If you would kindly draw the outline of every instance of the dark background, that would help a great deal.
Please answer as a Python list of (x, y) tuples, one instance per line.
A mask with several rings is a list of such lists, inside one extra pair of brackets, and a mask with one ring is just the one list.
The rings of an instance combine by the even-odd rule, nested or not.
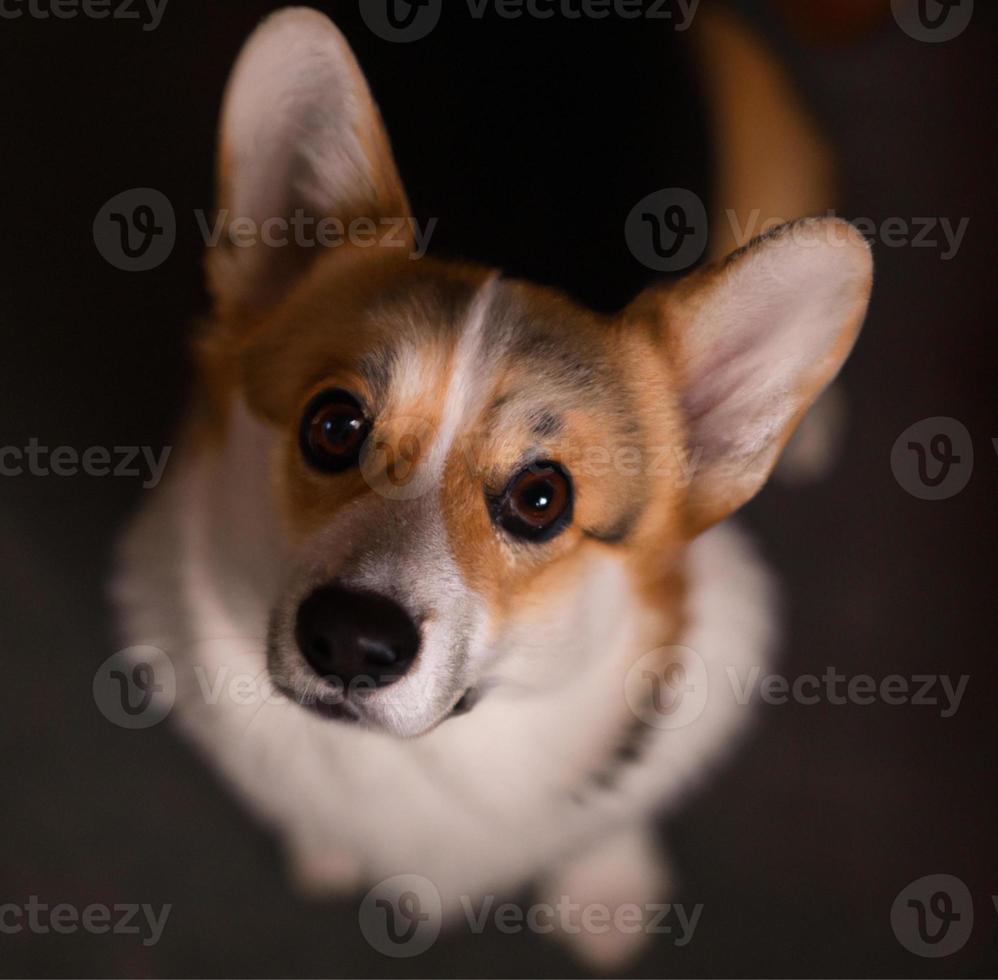
[[(784, 673), (971, 674), (963, 705), (949, 720), (932, 707), (791, 705), (761, 709), (754, 732), (724, 769), (665, 823), (681, 878), (675, 900), (706, 906), (695, 938), (685, 949), (654, 942), (634, 971), (640, 976), (994, 976), (998, 958), (994, 656), (998, 634), (995, 574), (998, 502), (993, 224), (995, 208), (995, 5), (980, 2), (966, 34), (943, 45), (918, 44), (886, 17), (853, 41), (808, 46), (773, 14), (744, 3), (769, 30), (834, 137), (843, 163), (846, 216), (971, 218), (961, 253), (945, 263), (937, 250), (875, 246), (878, 276), (868, 327), (843, 376), (850, 418), (842, 458), (828, 480), (799, 490), (770, 486), (745, 514), (785, 586)], [(303, 904), (286, 884), (278, 851), (166, 725), (137, 734), (116, 728), (97, 711), (90, 694), (94, 671), (118, 646), (105, 593), (113, 535), (144, 493), (137, 479), (0, 477), (3, 805), (0, 809), (0, 902), (174, 904), (162, 943), (147, 950), (132, 936), (0, 935), (0, 976), (564, 976), (579, 968), (545, 937), (449, 934), (417, 960), (387, 960), (369, 948), (358, 931), (355, 904)], [(3, 445), (161, 446), (171, 440), (190, 379), (184, 342), (193, 318), (206, 309), (194, 208), (211, 208), (214, 133), (223, 84), (240, 44), (271, 3), (170, 1), (159, 29), (145, 33), (135, 21), (0, 19), (2, 215), (0, 297)], [(651, 278), (623, 244), (623, 218), (640, 197), (662, 186), (687, 187), (708, 199), (711, 153), (684, 37), (648, 23), (469, 20), (462, 4), (447, 5), (438, 31), (415, 45), (386, 44), (364, 29), (351, 2), (325, 4), (349, 37), (382, 105), (417, 212), (441, 217), (436, 246), (559, 285), (602, 309), (620, 305)], [(946, 960), (916, 958), (895, 939), (888, 920), (892, 901), (908, 881), (940, 871), (960, 876), (974, 895), (976, 924), (968, 946)], [(142, 186), (163, 190), (179, 216), (177, 246), (163, 266), (145, 273), (124, 273), (102, 260), (90, 232), (95, 213), (116, 192)], [(977, 463), (967, 489), (946, 501), (924, 502), (906, 493), (891, 474), (890, 447), (907, 426), (931, 415), (958, 418), (972, 434)]]

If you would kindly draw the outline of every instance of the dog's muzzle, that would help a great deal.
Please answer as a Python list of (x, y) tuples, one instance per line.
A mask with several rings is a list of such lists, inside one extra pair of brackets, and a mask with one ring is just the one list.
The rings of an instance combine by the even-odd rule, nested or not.
[(268, 653), (271, 675), (277, 687), (301, 706), (322, 716), (406, 735), (423, 734), (442, 721), (468, 712), (479, 698), (475, 687), (455, 688), (451, 671), (435, 669), (423, 659), (433, 653), (432, 642), (425, 636), (421, 620), (393, 598), (373, 589), (349, 588), (335, 581), (317, 587), (300, 600), (285, 628), (292, 627), (296, 651), (292, 653), (278, 638), (283, 630), (279, 619), (272, 624)]

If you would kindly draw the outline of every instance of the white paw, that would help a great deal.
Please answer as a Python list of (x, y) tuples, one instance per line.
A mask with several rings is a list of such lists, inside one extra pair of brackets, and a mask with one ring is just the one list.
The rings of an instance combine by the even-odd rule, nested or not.
[(789, 486), (798, 486), (819, 481), (827, 477), (834, 467), (844, 439), (847, 414), (846, 398), (839, 385), (833, 383), (819, 398), (806, 414), (784, 449), (775, 472), (777, 479)]
[(346, 896), (358, 890), (362, 882), (362, 867), (359, 861), (345, 850), (312, 848), (292, 850), (290, 854), (290, 869), (293, 882), (299, 892), (309, 898), (326, 898)]
[(554, 935), (569, 947), (574, 955), (595, 971), (602, 973), (618, 972), (632, 964), (649, 938), (648, 923), (656, 914), (653, 907), (664, 901), (669, 885), (665, 863), (651, 833), (641, 828), (611, 838), (550, 873), (540, 884), (540, 900), (562, 911), (554, 917), (558, 927)]

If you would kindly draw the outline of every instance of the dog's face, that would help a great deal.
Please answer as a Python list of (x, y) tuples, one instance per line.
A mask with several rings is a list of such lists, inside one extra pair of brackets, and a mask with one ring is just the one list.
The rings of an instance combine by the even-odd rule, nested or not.
[[(653, 345), (636, 337), (627, 343), (623, 323), (601, 320), (553, 294), (476, 269), (390, 258), (379, 262), (361, 253), (332, 255), (266, 325), (242, 359), (247, 401), (284, 435), (278, 468), (282, 510), (299, 557), (297, 570), (274, 616), (271, 661), (275, 674), (298, 693), (316, 690), (315, 675), (339, 678), (332, 713), (387, 725), (400, 733), (418, 732), (447, 716), (467, 691), (473, 699), (512, 644), (522, 659), (531, 650), (534, 667), (516, 683), (535, 688), (563, 681), (612, 642), (644, 561), (663, 572), (682, 539), (683, 435), (673, 398), (661, 392), (662, 373), (648, 371)], [(373, 645), (366, 657), (354, 647), (360, 641)]]
[[(503, 278), (492, 270), (411, 257), (412, 241), (350, 242), (322, 250), (303, 244), (214, 249), (208, 260), (219, 320), (209, 347), (227, 396), (242, 400), (275, 435), (275, 491), (294, 564), (285, 589), (274, 605), (268, 653), (271, 674), (300, 701), (332, 715), (407, 737), (427, 731), (500, 682), (530, 691), (568, 683), (667, 599), (684, 542), (743, 503), (762, 485), (794, 423), (841, 365), (861, 324), (870, 286), (870, 257), (861, 237), (840, 222), (796, 224), (671, 290), (651, 290), (617, 317), (596, 316), (551, 291)], [(223, 118), (220, 209), (226, 222), (334, 218), (347, 228), (360, 217), (380, 227), (407, 228), (408, 206), (377, 111), (345, 41), (323, 16), (298, 9), (270, 18), (249, 41), (231, 80)]]

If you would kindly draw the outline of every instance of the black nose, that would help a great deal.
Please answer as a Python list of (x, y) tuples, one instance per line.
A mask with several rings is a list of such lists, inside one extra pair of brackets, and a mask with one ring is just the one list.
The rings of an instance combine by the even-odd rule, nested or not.
[(399, 679), (411, 665), (419, 648), (420, 636), (416, 625), (401, 606), (389, 598), (370, 593), (355, 592), (334, 586), (325, 586), (313, 592), (299, 606), (296, 624), (296, 641), (304, 657), (320, 677), (338, 679), (344, 686), (359, 679), (381, 688)]

